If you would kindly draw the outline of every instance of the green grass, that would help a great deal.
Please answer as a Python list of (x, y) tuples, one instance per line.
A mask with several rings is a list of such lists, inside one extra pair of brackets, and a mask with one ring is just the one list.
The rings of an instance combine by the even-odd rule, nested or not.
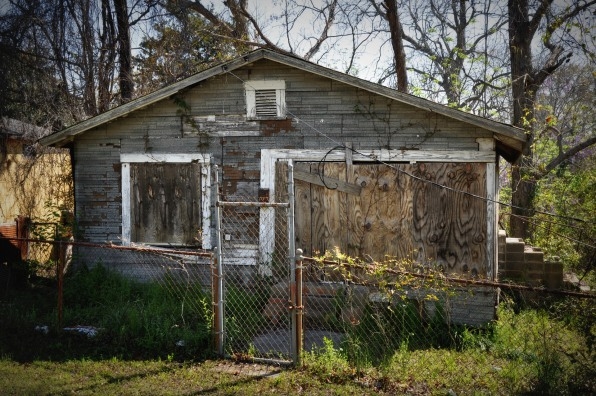
[(379, 394), (373, 389), (361, 386), (357, 383), (343, 384), (336, 384), (320, 380), (314, 376), (305, 375), (301, 370), (288, 370), (271, 377), (253, 377), (232, 372), (220, 372), (217, 361), (206, 361), (198, 363), (175, 363), (164, 361), (124, 361), (113, 359), (102, 361), (76, 360), (58, 363), (43, 361), (36, 361), (26, 364), (15, 363), (9, 360), (0, 360), (0, 388), (5, 395), (79, 394), (84, 395), (189, 395), (198, 394), (221, 395), (248, 395), (261, 394), (294, 395), (298, 394), (313, 395), (348, 395)]
[[(404, 322), (392, 321), (374, 328), (376, 333), (382, 332), (387, 339), (379, 339), (373, 332), (369, 337), (369, 344), (363, 338), (355, 345), (346, 341), (337, 346), (327, 339), (323, 348), (305, 353), (304, 359), (309, 372), (321, 379), (337, 383), (347, 383), (360, 380), (379, 384), (384, 391), (399, 393), (408, 392), (424, 394), (477, 394), (501, 395), (538, 394), (559, 395), (596, 394), (596, 352), (592, 341), (594, 335), (583, 332), (587, 327), (585, 323), (554, 318), (554, 313), (536, 309), (522, 309), (517, 313), (508, 302), (499, 306), (498, 319), (486, 329), (468, 329), (461, 327), (453, 329), (450, 338), (454, 341), (443, 345), (430, 338), (428, 345), (415, 338), (411, 344), (409, 337), (402, 337), (395, 327)], [(371, 357), (375, 350), (380, 359), (376, 362)], [(353, 359), (358, 354), (369, 359)], [(594, 331), (596, 326), (593, 322), (589, 331)], [(383, 347), (388, 349), (381, 353)]]

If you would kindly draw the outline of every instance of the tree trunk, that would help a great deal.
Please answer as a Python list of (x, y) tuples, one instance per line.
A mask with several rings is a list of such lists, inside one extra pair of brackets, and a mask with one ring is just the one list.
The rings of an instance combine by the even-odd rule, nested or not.
[(512, 175), (512, 206), (510, 224), (510, 235), (524, 239), (530, 237), (529, 224), (526, 217), (531, 215), (533, 207), (533, 200), (536, 190), (536, 185), (529, 171), (532, 167), (533, 157), (532, 149), (533, 137), (534, 99), (536, 94), (533, 79), (531, 43), (533, 34), (530, 30), (530, 24), (527, 0), (509, 0), (508, 4), (509, 22), (509, 45), (511, 61), (513, 112), (512, 124), (527, 130), (527, 139), (521, 157), (513, 164)]
[(128, 9), (126, 0), (113, 0), (116, 14), (118, 31), (117, 35), (118, 47), (119, 69), (120, 103), (126, 103), (132, 99), (134, 92), (134, 86), (132, 74), (131, 50), (130, 27), (130, 23), (128, 17)]
[(408, 92), (408, 87), (405, 52), (403, 42), (403, 30), (397, 10), (397, 4), (396, 0), (385, 0), (384, 5), (386, 11), (386, 15), (390, 29), (392, 47), (393, 47), (395, 67), (397, 78), (397, 87), (398, 91), (406, 93)]

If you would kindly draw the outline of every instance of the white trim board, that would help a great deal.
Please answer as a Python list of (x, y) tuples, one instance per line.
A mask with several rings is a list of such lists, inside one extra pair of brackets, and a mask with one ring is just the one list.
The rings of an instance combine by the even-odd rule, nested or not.
[(186, 163), (197, 162), (201, 164), (201, 186), (202, 198), (201, 202), (202, 222), (202, 249), (211, 249), (210, 224), (211, 213), (210, 209), (211, 201), (211, 190), (210, 169), (211, 155), (198, 153), (187, 154), (167, 153), (154, 154), (140, 153), (120, 154), (122, 182), (121, 180), (122, 202), (122, 245), (129, 246), (131, 242), (131, 191), (130, 168), (130, 163)]
[[(359, 150), (352, 154), (352, 162), (407, 162), (411, 163), (422, 162), (465, 162), (496, 163), (496, 151), (439, 151), (417, 150), (383, 150)], [(274, 202), (275, 192), (275, 163), (280, 160), (307, 161), (311, 162), (324, 160), (329, 162), (336, 161), (345, 162), (346, 158), (345, 150), (330, 151), (326, 150), (282, 149), (261, 149), (261, 163), (260, 188), (269, 189), (270, 202)]]

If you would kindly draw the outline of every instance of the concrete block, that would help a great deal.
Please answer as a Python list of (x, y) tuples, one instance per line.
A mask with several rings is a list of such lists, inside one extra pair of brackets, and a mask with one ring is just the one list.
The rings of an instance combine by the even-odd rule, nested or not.
[(531, 250), (526, 250), (524, 253), (524, 260), (527, 262), (544, 262), (544, 253), (539, 251)]
[(546, 273), (560, 274), (562, 278), (563, 274), (563, 263), (561, 262), (555, 262), (547, 261), (549, 262), (545, 262), (544, 268)]
[(525, 263), (525, 267), (528, 272), (537, 273), (543, 273), (545, 268), (544, 263), (545, 262), (539, 261), (526, 261)]
[(561, 289), (563, 285), (563, 275), (561, 274), (549, 273), (545, 273), (543, 279), (544, 286), (549, 289)]
[(547, 288), (552, 289), (558, 289), (562, 288), (563, 284), (563, 263), (559, 261), (555, 262), (549, 262), (545, 262), (544, 269), (544, 283)]
[(508, 252), (506, 256), (506, 260), (508, 263), (511, 262), (522, 262), (522, 264), (525, 260), (524, 261), (525, 256), (523, 252)]
[(526, 270), (526, 266), (523, 260), (519, 261), (508, 261), (506, 267), (508, 272), (509, 271), (519, 271), (523, 272)]
[(518, 252), (523, 253), (525, 249), (525, 244), (522, 239), (516, 238), (507, 238), (506, 243), (506, 248), (508, 253), (511, 252)]
[(507, 271), (507, 272), (503, 274), (502, 280), (517, 281), (524, 281), (525, 279), (525, 273), (522, 271)]

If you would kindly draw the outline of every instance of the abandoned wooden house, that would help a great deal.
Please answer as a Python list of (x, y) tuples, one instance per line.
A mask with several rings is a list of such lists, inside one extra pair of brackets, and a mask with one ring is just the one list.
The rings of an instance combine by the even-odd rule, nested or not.
[[(70, 148), (74, 163), (75, 211), (80, 240), (92, 242), (135, 243), (163, 246), (198, 246), (211, 250), (215, 245), (213, 166), (221, 169), (220, 191), (224, 200), (275, 201), (287, 175), (280, 164), (293, 164), (295, 187), (295, 245), (309, 255), (336, 247), (350, 255), (378, 259), (388, 256), (437, 263), (450, 272), (494, 280), (497, 273), (498, 157), (511, 161), (520, 154), (525, 138), (522, 130), (409, 95), (284, 54), (261, 49), (192, 76), (42, 139), (43, 144)], [(247, 245), (241, 229), (226, 234), (226, 243)], [(255, 221), (262, 232), (269, 225), (257, 214)], [(256, 265), (256, 259), (241, 263), (247, 266)], [(258, 235), (252, 244), (260, 250)]]

